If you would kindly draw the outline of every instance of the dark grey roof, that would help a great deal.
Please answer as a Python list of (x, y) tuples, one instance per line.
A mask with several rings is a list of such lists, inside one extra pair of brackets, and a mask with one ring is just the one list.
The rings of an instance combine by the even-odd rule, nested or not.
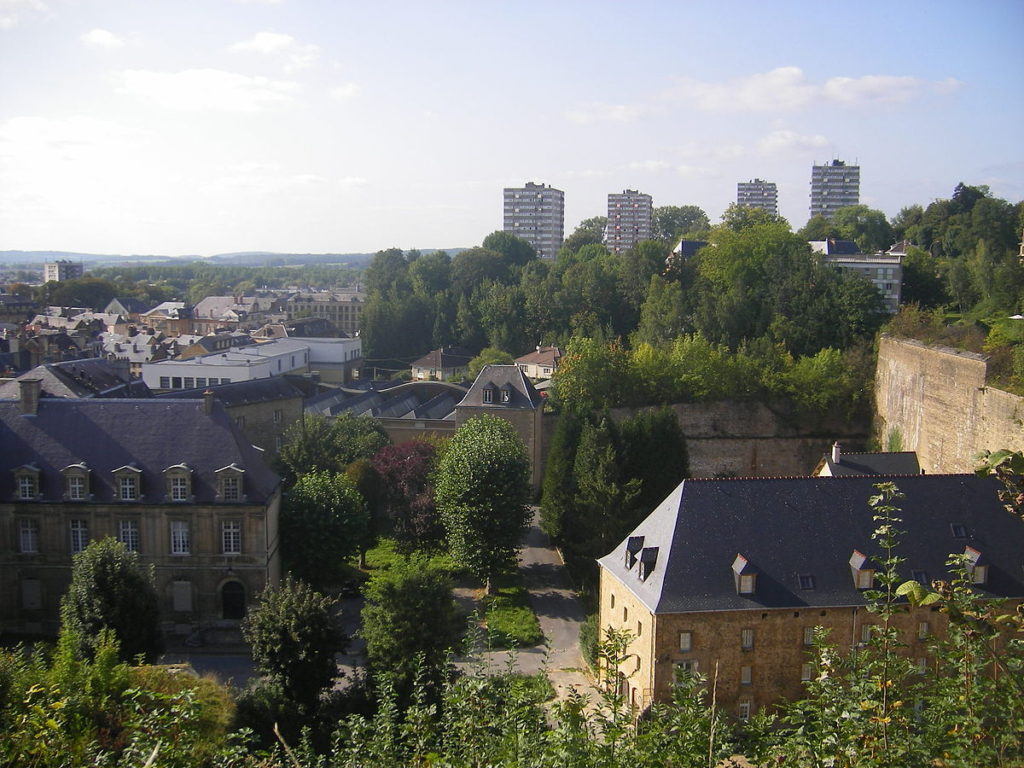
[(213, 503), (217, 490), (216, 471), (233, 463), (245, 471), (243, 486), (248, 501), (264, 504), (279, 485), (279, 478), (266, 466), (260, 454), (234, 426), (224, 407), (217, 402), (208, 416), (202, 400), (114, 399), (43, 399), (35, 415), (22, 415), (18, 401), (0, 400), (0, 501), (11, 501), (14, 493), (14, 469), (31, 463), (40, 469), (40, 490), (44, 501), (61, 501), (63, 490), (61, 469), (83, 461), (91, 470), (90, 489), (98, 503), (114, 501), (112, 470), (134, 463), (142, 472), (143, 503), (163, 503), (165, 496), (164, 469), (184, 462), (193, 470), (192, 489), (197, 503)]
[[(868, 501), (880, 477), (852, 477), (686, 480), (616, 548), (598, 561), (655, 613), (821, 606), (863, 605), (863, 594), (855, 588), (849, 560), (855, 549), (871, 558), (881, 552), (870, 536), (875, 527)], [(906, 558), (900, 576), (910, 580), (914, 571), (923, 571), (929, 579), (949, 578), (945, 561), (950, 553), (963, 553), (967, 544), (981, 552), (989, 568), (987, 593), (1002, 596), (1024, 596), (1024, 523), (1008, 514), (996, 498), (997, 480), (969, 475), (914, 475), (890, 478), (906, 496), (898, 502), (901, 512), (899, 555)], [(627, 569), (626, 552), (630, 538), (643, 537), (642, 549), (657, 547), (657, 561), (646, 579), (641, 581), (639, 561)], [(738, 554), (744, 556), (756, 575), (756, 594), (737, 595), (733, 564)], [(801, 589), (800, 575), (812, 576), (815, 589)], [(965, 528), (965, 538), (954, 536), (953, 525)]]
[(142, 314), (148, 311), (151, 306), (150, 302), (132, 297), (114, 297), (108, 304), (103, 311), (109, 313), (128, 314)]
[(201, 397), (203, 392), (208, 389), (214, 392), (216, 399), (222, 401), (228, 407), (302, 397), (302, 393), (293, 382), (280, 376), (273, 376), (265, 378), (210, 386), (196, 389), (170, 391), (156, 396), (161, 399), (195, 399)]
[(444, 370), (466, 367), (475, 356), (470, 350), (461, 347), (453, 346), (434, 350), (412, 363), (412, 367), (429, 368)]
[(831, 455), (826, 455), (820, 463), (829, 467), (832, 476), (855, 475), (908, 475), (920, 473), (920, 467), (916, 452), (876, 452), (854, 453), (842, 452), (838, 463), (832, 461)]
[[(459, 406), (470, 406), (529, 409), (534, 410), (542, 407), (543, 399), (523, 372), (517, 365), (487, 365), (481, 371)], [(484, 391), (490, 387), (494, 392), (491, 402), (485, 402)], [(511, 396), (508, 402), (502, 401), (501, 392), (504, 388), (510, 390)]]
[[(116, 365), (104, 358), (85, 358), (76, 360), (41, 365), (18, 377), (40, 379), (42, 383), (42, 396), (47, 397), (73, 398), (94, 397), (144, 397), (149, 395), (149, 388), (140, 380), (133, 380), (128, 377), (126, 367)], [(19, 385), (16, 380), (0, 385), (0, 398), (19, 398)]]

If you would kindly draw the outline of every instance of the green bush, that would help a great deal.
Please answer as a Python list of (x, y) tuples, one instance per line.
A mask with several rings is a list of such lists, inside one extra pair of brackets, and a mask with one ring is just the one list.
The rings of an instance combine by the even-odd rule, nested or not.
[(590, 614), (581, 626), (580, 631), (579, 641), (581, 653), (585, 661), (589, 664), (591, 668), (596, 668), (597, 664), (598, 638), (598, 614)]

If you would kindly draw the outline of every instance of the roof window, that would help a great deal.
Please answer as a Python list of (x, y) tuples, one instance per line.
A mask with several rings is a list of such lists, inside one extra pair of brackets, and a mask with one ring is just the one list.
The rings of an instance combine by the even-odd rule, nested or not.
[(867, 556), (855, 549), (849, 559), (849, 563), (855, 588), (859, 590), (872, 588), (874, 584), (874, 570), (868, 566), (870, 565)]
[(658, 547), (647, 547), (641, 550), (640, 558), (639, 578), (644, 582), (654, 570), (657, 560), (659, 549)]
[(734, 573), (735, 586), (738, 594), (754, 594), (756, 591), (756, 570), (742, 554), (737, 554), (732, 565), (732, 569)]
[(625, 555), (625, 563), (627, 570), (631, 569), (636, 562), (638, 557), (638, 553), (643, 549), (644, 540), (644, 536), (632, 536), (628, 538)]

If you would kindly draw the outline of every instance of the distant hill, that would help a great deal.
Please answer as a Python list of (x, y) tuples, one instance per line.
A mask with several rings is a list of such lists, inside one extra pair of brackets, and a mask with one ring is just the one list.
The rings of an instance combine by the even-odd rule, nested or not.
[[(0, 252), (0, 265), (13, 267), (40, 264), (57, 260), (68, 260), (85, 263), (90, 266), (108, 266), (165, 263), (184, 263), (197, 261), (226, 266), (298, 266), (306, 264), (345, 264), (357, 267), (365, 266), (373, 257), (374, 253), (343, 253), (307, 254), (252, 251), (218, 254), (208, 257), (193, 255), (170, 256), (164, 255), (131, 255), (97, 254), (61, 251), (32, 251), (9, 250)], [(444, 249), (453, 255), (465, 249), (461, 248)], [(421, 249), (422, 253), (426, 254), (440, 249)]]

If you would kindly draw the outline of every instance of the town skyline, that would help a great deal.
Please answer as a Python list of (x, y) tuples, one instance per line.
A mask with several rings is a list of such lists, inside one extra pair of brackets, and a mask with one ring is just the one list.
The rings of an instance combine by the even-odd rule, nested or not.
[(483, 6), (455, 1), (436, 9), (405, 2), (385, 10), (302, 0), (69, 4), (4, 0), (0, 5), (0, 63), (9, 75), (0, 82), (0, 250), (66, 250), (90, 253), (371, 252), (392, 246), (415, 248), (471, 246), (502, 226), (502, 190), (532, 181), (564, 190), (566, 235), (583, 219), (605, 214), (607, 195), (631, 188), (651, 195), (655, 205), (699, 205), (714, 223), (736, 198), (736, 184), (758, 178), (778, 184), (779, 211), (797, 229), (808, 219), (811, 166), (839, 159), (862, 167), (861, 202), (893, 216), (902, 206), (950, 197), (957, 182), (989, 186), (993, 195), (1015, 202), (1024, 197), (1024, 165), (1018, 138), (1024, 107), (1009, 95), (1024, 91), (1024, 52), (1015, 37), (1024, 26), (1024, 5), (994, 2), (968, 8), (953, 2), (860, 5), (852, 9), (795, 2), (769, 7), (756, 4), (666, 3)]

